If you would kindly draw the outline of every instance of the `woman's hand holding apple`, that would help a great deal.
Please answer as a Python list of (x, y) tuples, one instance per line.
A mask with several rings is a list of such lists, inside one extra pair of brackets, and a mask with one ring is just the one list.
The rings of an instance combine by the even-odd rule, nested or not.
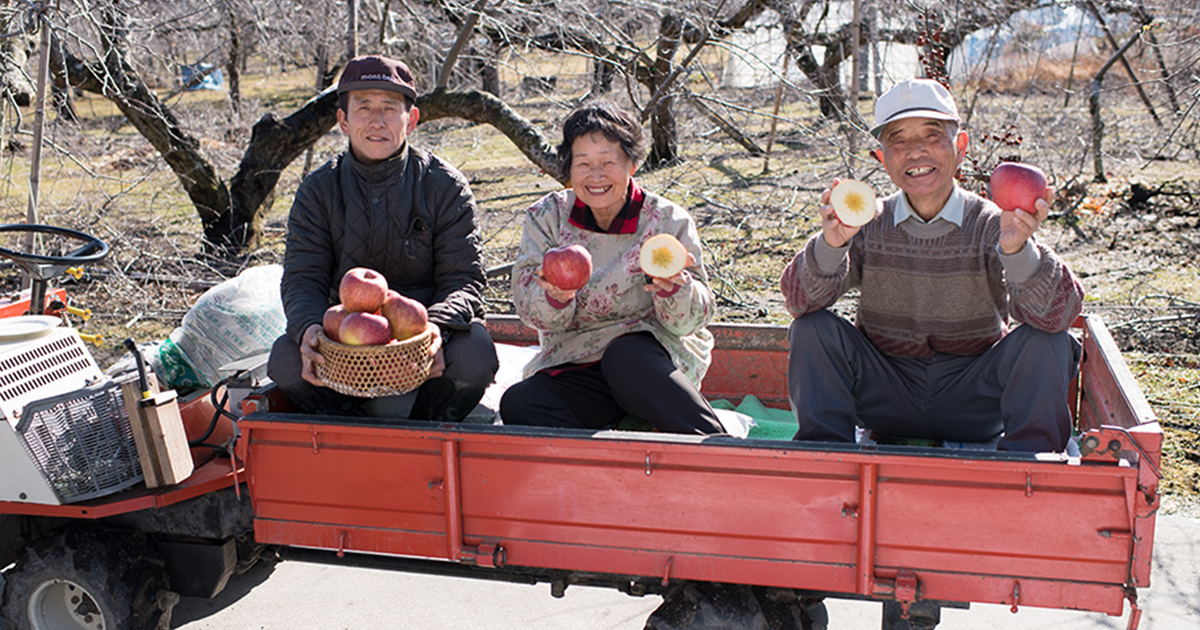
[(576, 292), (575, 290), (564, 290), (557, 287), (545, 279), (542, 268), (540, 265), (534, 272), (534, 282), (545, 291), (547, 296), (560, 303), (567, 303), (574, 299)]
[(652, 292), (672, 292), (677, 285), (684, 285), (691, 281), (691, 275), (686, 271), (686, 267), (690, 267), (696, 264), (695, 256), (691, 252), (687, 252), (685, 269), (674, 275), (668, 278), (661, 278), (652, 276), (648, 276), (650, 282), (643, 287), (645, 291)]

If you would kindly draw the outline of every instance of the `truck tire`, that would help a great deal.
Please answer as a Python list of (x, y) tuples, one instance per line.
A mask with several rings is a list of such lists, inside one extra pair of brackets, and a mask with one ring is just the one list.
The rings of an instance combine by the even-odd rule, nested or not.
[(685, 582), (674, 586), (665, 594), (663, 603), (651, 614), (646, 623), (645, 630), (827, 630), (828, 621), (822, 600), (799, 597), (789, 589), (773, 589), (755, 586), (701, 582)]
[(9, 630), (161, 630), (169, 627), (171, 610), (179, 597), (168, 590), (165, 563), (155, 555), (145, 536), (139, 533), (71, 526), (33, 542), (24, 558), (5, 574), (3, 617)]

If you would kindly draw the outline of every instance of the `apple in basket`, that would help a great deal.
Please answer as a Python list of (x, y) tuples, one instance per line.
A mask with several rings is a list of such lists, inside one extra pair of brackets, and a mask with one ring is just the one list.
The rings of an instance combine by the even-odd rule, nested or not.
[(383, 345), (389, 343), (391, 339), (391, 327), (386, 317), (372, 313), (360, 312), (350, 312), (343, 320), (339, 332), (341, 343), (354, 346), (373, 345)]
[(402, 295), (394, 290), (389, 290), (382, 307), (381, 314), (386, 318), (390, 325), (390, 334), (393, 339), (402, 341), (418, 335), (425, 331), (428, 325), (427, 308), (420, 302)]
[(544, 255), (542, 265), (542, 272), (545, 279), (557, 288), (566, 291), (575, 291), (585, 286), (590, 279), (593, 267), (591, 253), (578, 243), (566, 246), (551, 248)]
[(1039, 168), (1027, 164), (1011, 162), (1003, 162), (994, 169), (989, 182), (989, 196), (1004, 211), (1012, 211), (1019, 208), (1030, 213), (1036, 212), (1034, 205), (1037, 199), (1043, 198), (1047, 185), (1047, 178)]
[(388, 289), (388, 285), (385, 277), (375, 270), (363, 267), (357, 267), (351, 269), (344, 274), (339, 286), (339, 297), (342, 304), (348, 311), (357, 312), (377, 313), (383, 305)]
[(322, 324), (325, 335), (330, 339), (336, 342), (341, 342), (340, 329), (343, 321), (350, 312), (344, 306), (339, 304), (330, 307), (324, 314)]

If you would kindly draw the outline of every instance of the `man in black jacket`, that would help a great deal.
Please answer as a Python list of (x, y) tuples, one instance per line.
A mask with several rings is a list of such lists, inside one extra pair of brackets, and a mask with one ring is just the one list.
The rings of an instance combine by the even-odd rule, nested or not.
[(499, 367), (495, 347), (482, 322), (485, 276), (474, 198), (463, 175), (445, 161), (406, 142), (419, 120), (413, 77), (405, 63), (379, 56), (364, 56), (348, 61), (338, 84), (338, 123), (349, 140), (349, 149), (314, 171), (301, 183), (290, 212), (281, 293), (287, 320), (287, 333), (273, 345), (268, 373), (293, 404), (307, 412), (360, 414), (364, 399), (345, 396), (324, 386), (314, 370), (324, 359), (317, 351), (317, 336), (326, 309), (337, 301), (340, 279), (350, 268), (367, 267), (384, 274), (390, 288), (425, 304), (439, 335), (430, 351), (435, 353), (429, 379), (418, 390), (409, 418), (459, 422), (476, 406)]

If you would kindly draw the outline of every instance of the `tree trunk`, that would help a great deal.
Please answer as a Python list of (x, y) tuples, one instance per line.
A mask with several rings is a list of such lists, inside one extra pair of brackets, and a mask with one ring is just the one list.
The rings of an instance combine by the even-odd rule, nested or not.
[(490, 93), (498, 97), (501, 96), (501, 91), (497, 61), (499, 55), (500, 47), (499, 43), (493, 41), (489, 41), (488, 50), (483, 54), (477, 54), (482, 90)]
[(1089, 86), (1089, 110), (1092, 120), (1092, 143), (1094, 175), (1092, 180), (1098, 183), (1107, 183), (1107, 177), (1105, 173), (1103, 163), (1102, 142), (1105, 124), (1101, 116), (1100, 97), (1101, 85), (1106, 74), (1116, 61), (1123, 58), (1124, 53), (1137, 42), (1142, 32), (1141, 30), (1135, 30), (1133, 35), (1125, 45), (1117, 49), (1115, 53), (1098, 69)]
[[(34, 88), (25, 69), (27, 65), (29, 54), (35, 44), (30, 36), (19, 32), (22, 26), (13, 23), (11, 18), (16, 14), (6, 13), (0, 21), (0, 33), (18, 33), (0, 39), (0, 96), (11, 99), (18, 106), (25, 107), (30, 105), (34, 98)], [(9, 6), (12, 0), (2, 0), (0, 6)]]
[(616, 69), (612, 64), (601, 58), (597, 57), (593, 61), (592, 84), (590, 90), (592, 94), (606, 94), (611, 91), (614, 77), (616, 73)]
[(419, 96), (415, 104), (419, 108), (421, 123), (448, 117), (453, 117), (490, 125), (508, 137), (527, 158), (549, 175), (564, 185), (568, 179), (561, 171), (555, 146), (549, 142), (535, 126), (494, 95), (482, 91), (457, 92), (435, 90)]
[(348, 20), (346, 40), (347, 52), (347, 58), (352, 59), (358, 56), (358, 44), (357, 40), (358, 20), (358, 0), (347, 0)]
[[(201, 152), (198, 143), (181, 129), (175, 117), (129, 68), (112, 62), (102, 68), (66, 54), (51, 60), (56, 72), (68, 77), (70, 84), (111, 99), (161, 155), (176, 174), (200, 216), (207, 252), (231, 257), (242, 255), (260, 246), (263, 219), (272, 204), (274, 189), (283, 170), (336, 125), (337, 89), (330, 87), (284, 120), (268, 113), (254, 125), (250, 140), (237, 171), (227, 186), (217, 175), (214, 166)], [(423, 122), (451, 116), (491, 125), (509, 137), (528, 158), (560, 182), (565, 182), (553, 147), (535, 126), (493, 95), (483, 92), (449, 92), (437, 90), (418, 97)], [(110, 55), (110, 60), (120, 59), (120, 55)], [(107, 90), (104, 72), (109, 73)]]
[(285, 119), (280, 120), (273, 114), (264, 115), (253, 127), (250, 141), (229, 187), (231, 192), (230, 207), (214, 228), (225, 234), (224, 240), (235, 245), (240, 254), (260, 246), (263, 220), (273, 203), (275, 187), (283, 170), (293, 161), (310, 148), (336, 124), (337, 93), (335, 88), (328, 88)]
[[(812, 7), (812, 0), (808, 0), (797, 10), (792, 3), (773, 0), (769, 5), (780, 14), (788, 52), (793, 57), (798, 68), (817, 89), (818, 106), (823, 117), (830, 120), (845, 120), (846, 97), (837, 76), (837, 66), (841, 62), (832, 63), (833, 55), (827, 49), (825, 66), (817, 61), (812, 49), (813, 39), (804, 29), (804, 17)], [(841, 49), (837, 45), (831, 49)]]
[(240, 75), (242, 64), (241, 25), (235, 10), (231, 4), (228, 8), (229, 28), (229, 52), (226, 64), (226, 71), (231, 108), (235, 113), (240, 111)]
[[(647, 158), (647, 167), (657, 168), (673, 164), (679, 161), (676, 123), (673, 111), (674, 97), (668, 93), (660, 96), (657, 102), (653, 106), (650, 120), (652, 136), (651, 149)], [(684, 22), (676, 15), (668, 12), (661, 20), (652, 81), (648, 85), (652, 94), (657, 93), (661, 86), (670, 89), (664, 85), (673, 67), (673, 57), (679, 46)]]

